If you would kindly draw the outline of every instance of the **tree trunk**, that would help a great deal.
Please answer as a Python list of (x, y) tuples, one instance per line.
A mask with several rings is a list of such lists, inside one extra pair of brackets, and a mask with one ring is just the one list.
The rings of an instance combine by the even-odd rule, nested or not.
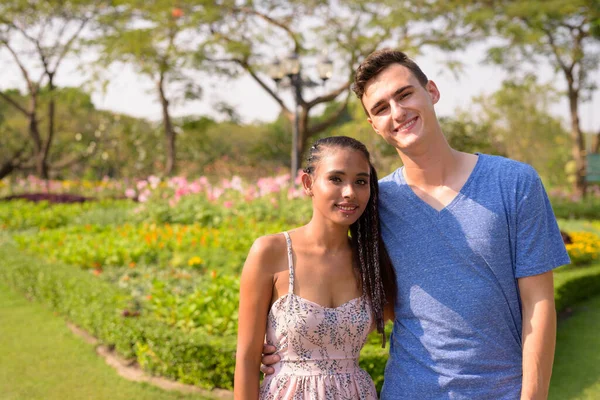
[(299, 131), (297, 147), (298, 151), (298, 155), (300, 162), (300, 168), (302, 168), (302, 161), (304, 161), (302, 158), (306, 144), (309, 138), (308, 126), (309, 118), (309, 110), (303, 107), (301, 110), (299, 117)]
[(598, 154), (599, 152), (600, 154), (600, 132), (599, 132), (594, 136), (592, 144), (592, 153)]
[(580, 126), (578, 112), (578, 90), (573, 89), (572, 79), (568, 79), (569, 86), (568, 90), (569, 98), (571, 125), (570, 133), (572, 140), (572, 154), (576, 167), (576, 175), (574, 183), (574, 193), (584, 198), (586, 192), (586, 183), (585, 179), (586, 173), (585, 147), (583, 135)]
[(11, 174), (15, 169), (15, 167), (11, 159), (10, 161), (3, 163), (5, 164), (0, 165), (0, 179), (2, 179)]
[(48, 161), (49, 151), (52, 144), (55, 132), (55, 111), (56, 105), (54, 95), (55, 87), (53, 81), (54, 73), (48, 73), (47, 75), (49, 80), (48, 83), (49, 96), (48, 115), (48, 134), (41, 150), (41, 155), (39, 160), (38, 171), (40, 177), (44, 179), (49, 179), (49, 170)]
[(165, 137), (166, 163), (164, 172), (166, 176), (172, 175), (175, 171), (176, 165), (176, 136), (173, 127), (169, 111), (169, 102), (164, 91), (164, 74), (161, 73), (158, 85), (159, 92), (162, 108), (163, 118), (163, 122)]

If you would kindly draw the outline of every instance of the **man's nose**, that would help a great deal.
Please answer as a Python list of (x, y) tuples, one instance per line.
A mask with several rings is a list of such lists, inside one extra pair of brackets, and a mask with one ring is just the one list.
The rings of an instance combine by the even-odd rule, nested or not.
[(398, 121), (402, 121), (404, 119), (405, 115), (405, 110), (403, 106), (398, 103), (394, 102), (392, 102), (391, 109), (391, 114), (393, 119)]

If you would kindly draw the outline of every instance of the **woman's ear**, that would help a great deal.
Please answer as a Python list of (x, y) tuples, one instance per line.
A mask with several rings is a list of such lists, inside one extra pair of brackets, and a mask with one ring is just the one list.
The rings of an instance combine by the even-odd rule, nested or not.
[(313, 184), (311, 175), (307, 173), (303, 173), (301, 177), (302, 184), (305, 192), (308, 196), (313, 196), (312, 189), (312, 184)]

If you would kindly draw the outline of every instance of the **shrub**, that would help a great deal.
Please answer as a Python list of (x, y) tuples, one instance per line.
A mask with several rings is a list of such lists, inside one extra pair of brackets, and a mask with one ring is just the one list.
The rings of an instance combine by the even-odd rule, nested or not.
[(572, 243), (565, 245), (571, 259), (571, 263), (575, 265), (581, 265), (590, 263), (599, 259), (600, 251), (600, 236), (590, 232), (570, 232), (569, 235)]
[(103, 343), (113, 347), (125, 357), (135, 357), (143, 368), (150, 372), (208, 388), (218, 387), (231, 389), (233, 380), (235, 341), (233, 336), (212, 337), (199, 332), (186, 333), (147, 316), (129, 317), (123, 312), (129, 305), (129, 297), (115, 286), (98, 279), (87, 272), (60, 264), (51, 264), (21, 253), (3, 234), (0, 238), (0, 258), (2, 262), (0, 278), (29, 297), (47, 304), (53, 309), (98, 338)]
[(551, 198), (552, 207), (557, 218), (571, 219), (590, 219), (592, 220), (600, 218), (599, 209), (600, 211), (600, 197), (590, 196), (582, 200), (574, 201), (568, 198), (562, 198), (554, 196), (556, 197)]
[[(71, 321), (100, 339), (103, 343), (114, 346), (118, 352), (127, 357), (135, 357), (145, 370), (181, 381), (209, 388), (215, 387), (232, 388), (234, 364), (235, 337), (231, 335), (220, 337), (206, 335), (200, 330), (185, 332), (144, 315), (135, 318), (123, 316), (123, 311), (129, 307), (130, 298), (115, 286), (98, 279), (89, 273), (60, 264), (50, 264), (22, 253), (12, 244), (8, 242), (5, 236), (0, 236), (0, 257), (3, 261), (0, 271), (0, 278), (30, 297), (48, 304)], [(560, 267), (556, 273), (556, 305), (559, 312), (569, 305), (600, 293), (600, 263), (586, 268)], [(360, 365), (369, 372), (380, 389), (389, 346), (382, 350), (379, 337), (373, 334), (361, 354)], [(385, 331), (391, 330), (389, 323)]]

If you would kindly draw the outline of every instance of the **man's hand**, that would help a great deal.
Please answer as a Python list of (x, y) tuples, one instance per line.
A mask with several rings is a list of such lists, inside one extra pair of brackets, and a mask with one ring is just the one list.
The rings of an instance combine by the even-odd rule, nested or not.
[(270, 366), (280, 361), (280, 356), (273, 353), (276, 351), (276, 347), (272, 345), (264, 344), (263, 347), (263, 355), (261, 360), (262, 364), (260, 369), (265, 375), (269, 375), (274, 373), (274, 368)]

